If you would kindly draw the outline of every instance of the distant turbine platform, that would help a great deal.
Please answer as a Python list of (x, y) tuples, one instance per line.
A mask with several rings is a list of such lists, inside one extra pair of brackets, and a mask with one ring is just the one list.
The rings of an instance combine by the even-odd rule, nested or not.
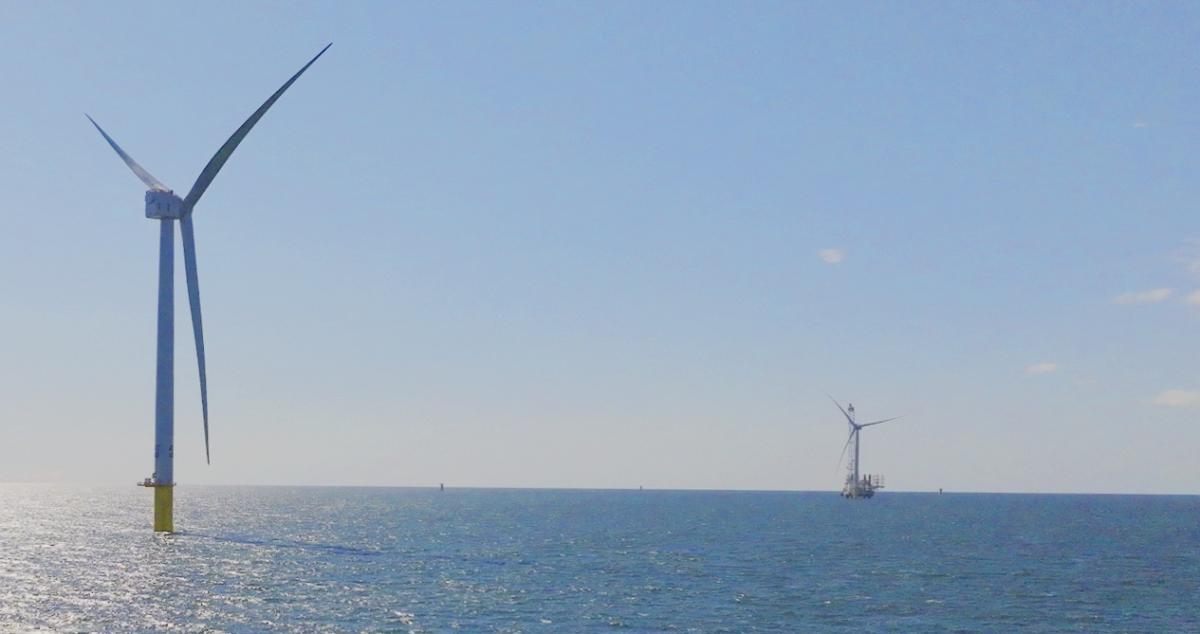
[(867, 475), (857, 480), (857, 482), (851, 474), (847, 479), (841, 493), (842, 497), (849, 498), (871, 498), (875, 494), (876, 490), (884, 488), (884, 477), (881, 475)]

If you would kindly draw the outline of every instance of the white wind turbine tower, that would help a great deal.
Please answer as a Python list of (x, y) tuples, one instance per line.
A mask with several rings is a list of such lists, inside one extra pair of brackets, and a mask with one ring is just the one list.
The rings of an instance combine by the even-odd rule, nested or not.
[(275, 102), (332, 44), (325, 47), (266, 100), (234, 133), (219, 149), (204, 168), (185, 198), (181, 199), (137, 163), (89, 116), (92, 123), (131, 170), (149, 188), (145, 195), (145, 216), (160, 221), (155, 420), (155, 473), (141, 484), (155, 488), (154, 531), (173, 532), (173, 508), (174, 360), (174, 223), (178, 219), (182, 241), (186, 279), (198, 365), (205, 440), (206, 463), (209, 459), (208, 405), (204, 347), (192, 215), (196, 204), (235, 149), (258, 121)]
[(902, 417), (896, 417), (865, 423), (856, 423), (854, 404), (848, 404), (848, 409), (844, 408), (831, 396), (827, 395), (845, 416), (850, 428), (849, 435), (842, 451), (843, 458), (848, 447), (853, 443), (853, 452), (848, 470), (848, 474), (841, 495), (848, 498), (868, 498), (872, 497), (876, 489), (883, 488), (884, 484), (882, 476), (878, 474), (860, 478), (860, 433), (863, 428), (896, 420)]

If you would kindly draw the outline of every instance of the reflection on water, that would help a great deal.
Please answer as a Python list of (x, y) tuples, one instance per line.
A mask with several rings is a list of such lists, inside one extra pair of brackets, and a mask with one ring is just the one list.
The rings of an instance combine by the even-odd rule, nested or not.
[(178, 487), (175, 536), (150, 533), (150, 499), (142, 489), (0, 485), (0, 630), (103, 631), (447, 631), (571, 631), (595, 627), (687, 631), (1006, 631), (1026, 627), (1040, 631), (1200, 631), (1192, 600), (1200, 591), (1200, 497), (927, 495), (887, 493), (869, 502), (847, 502), (830, 493), (550, 491), (196, 487)]

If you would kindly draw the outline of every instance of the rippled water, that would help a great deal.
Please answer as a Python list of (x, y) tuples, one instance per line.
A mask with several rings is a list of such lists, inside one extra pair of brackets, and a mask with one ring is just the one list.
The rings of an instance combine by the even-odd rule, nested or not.
[(0, 489), (0, 630), (105, 631), (446, 631), (563, 632), (593, 630), (736, 632), (763, 631), (1001, 631), (1162, 632), (1200, 631), (1200, 497), (883, 494), (871, 501), (847, 501), (826, 493), (403, 489), (227, 487), (177, 487), (176, 536), (154, 536), (149, 530), (150, 493), (144, 489), (2, 485)]

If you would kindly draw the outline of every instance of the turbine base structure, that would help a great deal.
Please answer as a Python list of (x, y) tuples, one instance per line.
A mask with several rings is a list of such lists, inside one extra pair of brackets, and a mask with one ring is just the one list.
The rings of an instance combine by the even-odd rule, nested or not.
[(154, 532), (174, 532), (173, 525), (173, 484), (157, 484), (153, 486), (154, 490)]
[(856, 499), (862, 499), (871, 498), (875, 494), (876, 490), (884, 488), (884, 480), (882, 475), (866, 475), (856, 481), (853, 475), (849, 475), (841, 493), (842, 497)]

